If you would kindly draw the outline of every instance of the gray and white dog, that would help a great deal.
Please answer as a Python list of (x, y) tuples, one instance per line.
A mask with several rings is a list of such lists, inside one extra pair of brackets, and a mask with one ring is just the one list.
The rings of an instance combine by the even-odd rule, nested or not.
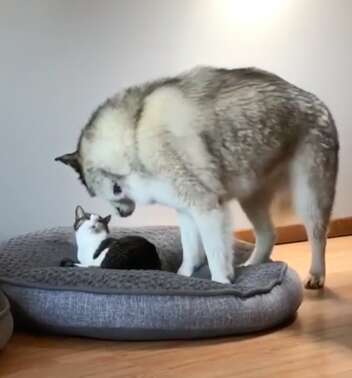
[(257, 264), (269, 259), (276, 238), (270, 215), (271, 203), (278, 194), (285, 192), (290, 193), (294, 207), (303, 220), (311, 244), (312, 254), (310, 271), (305, 283), (307, 288), (319, 288), (324, 286), (326, 233), (334, 199), (338, 164), (338, 137), (333, 119), (327, 107), (314, 95), (296, 87), (276, 75), (255, 68), (233, 69), (221, 69), (209, 67), (198, 67), (176, 77), (159, 80), (128, 88), (104, 102), (93, 114), (81, 133), (76, 151), (56, 159), (75, 168), (91, 196), (103, 197), (116, 208), (121, 216), (128, 216), (135, 210), (135, 203), (160, 203), (176, 209), (179, 217), (183, 250), (183, 261), (178, 273), (188, 276), (207, 258), (213, 280), (226, 283), (234, 278), (232, 259), (232, 230), (228, 205), (230, 200), (237, 199), (254, 227), (257, 245), (246, 264)]

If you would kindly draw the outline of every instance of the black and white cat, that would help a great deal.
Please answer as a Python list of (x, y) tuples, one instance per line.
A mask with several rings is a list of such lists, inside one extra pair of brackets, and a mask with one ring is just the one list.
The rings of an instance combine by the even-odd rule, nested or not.
[(111, 219), (110, 215), (104, 218), (98, 215), (85, 212), (81, 206), (77, 206), (75, 212), (75, 219), (74, 226), (77, 248), (77, 262), (70, 259), (65, 259), (61, 261), (61, 266), (94, 267), (98, 267), (112, 269), (134, 269), (157, 270), (161, 270), (161, 262), (154, 245), (144, 238), (139, 236), (130, 236), (119, 238), (111, 238), (108, 225)]

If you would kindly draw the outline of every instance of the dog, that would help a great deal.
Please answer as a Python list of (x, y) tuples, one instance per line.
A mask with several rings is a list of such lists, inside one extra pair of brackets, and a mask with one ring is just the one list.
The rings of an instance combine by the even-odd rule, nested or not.
[(305, 225), (312, 252), (310, 270), (304, 286), (309, 289), (323, 288), (325, 277), (325, 250), (327, 229), (334, 201), (338, 166), (338, 135), (332, 115), (326, 105), (314, 95), (299, 88), (276, 75), (256, 68), (227, 69), (201, 66), (173, 77), (153, 81), (123, 90), (100, 105), (92, 115), (80, 135), (76, 151), (55, 159), (74, 168), (91, 196), (99, 196), (110, 202), (122, 217), (132, 215), (136, 203), (143, 204), (159, 203), (176, 209), (180, 226), (183, 251), (183, 261), (177, 273), (188, 276), (207, 259), (213, 280), (227, 284), (234, 279), (231, 215), (229, 209), (229, 201), (236, 199), (253, 225), (256, 237), (255, 249), (245, 265), (262, 263), (269, 259), (275, 242), (275, 233), (270, 213), (272, 203), (280, 193), (288, 193), (293, 206)]

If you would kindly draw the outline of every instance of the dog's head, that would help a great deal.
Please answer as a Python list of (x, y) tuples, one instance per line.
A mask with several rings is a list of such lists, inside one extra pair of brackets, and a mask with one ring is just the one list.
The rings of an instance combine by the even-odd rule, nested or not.
[(91, 196), (98, 196), (110, 202), (116, 209), (121, 216), (125, 217), (131, 215), (135, 208), (135, 203), (128, 190), (127, 179), (131, 174), (133, 169), (132, 165), (134, 152), (133, 133), (133, 121), (128, 113), (109, 101), (108, 101), (95, 111), (81, 133), (76, 151), (59, 156), (55, 160), (63, 163), (74, 169), (78, 174), (80, 180), (86, 188)]

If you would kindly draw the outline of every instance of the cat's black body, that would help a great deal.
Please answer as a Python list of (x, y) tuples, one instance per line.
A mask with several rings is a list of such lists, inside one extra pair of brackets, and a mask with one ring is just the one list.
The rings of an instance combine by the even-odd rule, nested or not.
[[(100, 267), (107, 269), (127, 269), (161, 270), (161, 262), (154, 245), (144, 238), (137, 236), (129, 236), (118, 239), (109, 237), (103, 241), (95, 252), (93, 257), (97, 258), (104, 250), (108, 249), (104, 259), (102, 261)], [(75, 267), (78, 262), (71, 259), (63, 259), (59, 265), (63, 267)]]
[(111, 238), (109, 237), (102, 242), (94, 254), (94, 258), (96, 258), (107, 248), (109, 249), (101, 263), (101, 268), (112, 269), (133, 269), (156, 270), (161, 270), (161, 262), (154, 245), (144, 238), (137, 236), (128, 236), (119, 239)]

